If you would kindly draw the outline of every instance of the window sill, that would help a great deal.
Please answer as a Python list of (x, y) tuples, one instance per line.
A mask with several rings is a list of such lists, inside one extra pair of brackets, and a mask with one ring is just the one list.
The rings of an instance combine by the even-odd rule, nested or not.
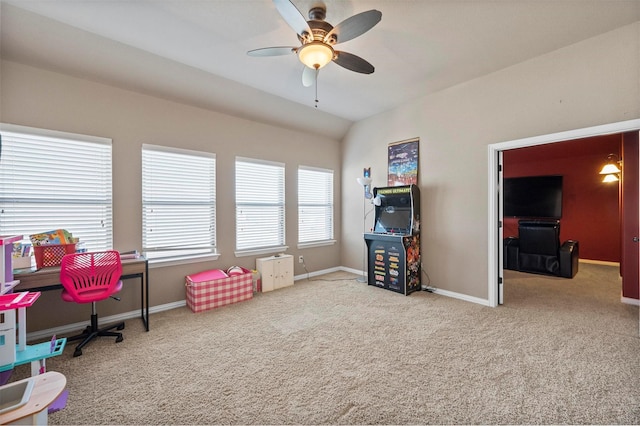
[(290, 247), (286, 246), (279, 246), (277, 247), (272, 247), (261, 249), (250, 250), (236, 251), (235, 254), (236, 257), (247, 257), (257, 255), (272, 254), (283, 253)]
[(335, 240), (327, 240), (323, 241), (319, 241), (306, 243), (299, 243), (297, 246), (298, 249), (304, 249), (318, 247), (326, 246), (335, 245), (337, 241)]
[(217, 260), (220, 256), (220, 253), (213, 254), (196, 255), (188, 257), (177, 257), (167, 258), (149, 259), (148, 262), (150, 268), (156, 268), (172, 266), (204, 262)]

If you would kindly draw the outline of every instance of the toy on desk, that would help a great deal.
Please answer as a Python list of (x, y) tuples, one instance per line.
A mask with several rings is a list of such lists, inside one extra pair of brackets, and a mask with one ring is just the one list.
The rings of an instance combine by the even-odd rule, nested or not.
[(74, 239), (71, 233), (66, 230), (62, 229), (55, 230), (40, 233), (30, 235), (30, 240), (34, 247), (37, 246), (48, 245), (73, 244), (77, 243), (77, 239)]
[(132, 251), (120, 252), (119, 251), (120, 257), (122, 260), (129, 259), (138, 259), (140, 256), (138, 250), (130, 250)]
[(13, 258), (27, 257), (31, 255), (31, 248), (32, 248), (31, 244), (24, 244), (20, 242), (14, 242), (13, 245), (13, 250), (12, 254)]
[(14, 242), (13, 244), (12, 267), (14, 270), (30, 268), (32, 264), (32, 245), (29, 243)]

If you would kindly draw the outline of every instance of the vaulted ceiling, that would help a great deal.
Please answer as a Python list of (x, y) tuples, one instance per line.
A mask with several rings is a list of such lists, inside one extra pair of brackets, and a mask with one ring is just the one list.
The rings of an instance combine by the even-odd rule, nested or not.
[(301, 85), (302, 65), (295, 55), (262, 58), (250, 57), (245, 52), (262, 47), (299, 45), (295, 33), (282, 18), (271, 0), (0, 0), (2, 58), (70, 74), (271, 124), (342, 138), (352, 123), (391, 109), (414, 98), (430, 94), (482, 76), (640, 20), (640, 1), (636, 0), (357, 0), (292, 0), (306, 19), (308, 10), (319, 3), (326, 5), (326, 21), (334, 25), (355, 14), (371, 9), (382, 11), (382, 22), (363, 35), (339, 45), (340, 49), (360, 56), (375, 66), (375, 73), (368, 75), (351, 72), (333, 63), (320, 70), (317, 87), (319, 104), (314, 108), (315, 88)]

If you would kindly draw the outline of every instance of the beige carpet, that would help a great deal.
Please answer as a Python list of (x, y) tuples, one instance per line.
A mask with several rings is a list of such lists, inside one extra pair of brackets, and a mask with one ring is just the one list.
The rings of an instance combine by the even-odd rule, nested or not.
[[(620, 287), (614, 267), (581, 264), (578, 276), (572, 280), (548, 278), (507, 271), (504, 306), (491, 308), (425, 292), (415, 293), (408, 297), (356, 282), (352, 274), (338, 273), (310, 281), (299, 281), (292, 287), (258, 295), (252, 300), (198, 314), (182, 308), (151, 315), (151, 332), (144, 332), (141, 321), (128, 319), (124, 342), (117, 344), (105, 339), (88, 345), (80, 358), (72, 358), (72, 346), (48, 362), (48, 369), (62, 372), (68, 379), (69, 400), (66, 408), (49, 416), (50, 424), (564, 424), (640, 424), (640, 340), (638, 336), (638, 308), (620, 303)], [(14, 371), (13, 381), (30, 373), (22, 366)]]

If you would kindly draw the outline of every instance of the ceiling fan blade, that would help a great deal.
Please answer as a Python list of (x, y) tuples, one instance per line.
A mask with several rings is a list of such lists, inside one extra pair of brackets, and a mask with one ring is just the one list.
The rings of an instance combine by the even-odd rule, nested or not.
[(287, 23), (298, 35), (303, 36), (303, 33), (312, 34), (311, 30), (305, 18), (290, 0), (273, 0), (274, 3), (278, 11), (282, 17)]
[(306, 66), (305, 65), (302, 74), (302, 83), (304, 87), (310, 87), (313, 85), (317, 78), (317, 74), (320, 70), (313, 69)]
[(267, 48), (261, 48), (248, 51), (247, 54), (250, 56), (259, 57), (278, 56), (287, 55), (293, 53), (297, 50), (297, 47), (269, 47)]
[(333, 35), (337, 39), (336, 43), (341, 43), (352, 39), (366, 32), (375, 26), (381, 19), (382, 15), (380, 11), (376, 10), (370, 10), (352, 16), (341, 22), (337, 25), (325, 36), (324, 41), (328, 42)]
[(335, 51), (336, 56), (332, 61), (343, 67), (352, 71), (365, 74), (369, 74), (373, 73), (375, 69), (374, 66), (365, 60), (355, 55), (345, 52)]

